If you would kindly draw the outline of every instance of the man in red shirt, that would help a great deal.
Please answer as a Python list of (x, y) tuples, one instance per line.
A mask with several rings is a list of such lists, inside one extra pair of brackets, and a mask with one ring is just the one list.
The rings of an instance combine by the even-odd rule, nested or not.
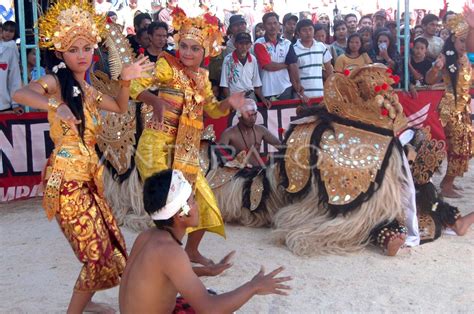
[(263, 96), (271, 100), (284, 100), (293, 98), (292, 86), (297, 93), (302, 93), (302, 88), (299, 83), (299, 77), (297, 65), (297, 57), (290, 41), (281, 37), (279, 33), (280, 29), (279, 17), (275, 12), (270, 12), (264, 15), (262, 19), (265, 30), (265, 36), (255, 41), (254, 50), (256, 57), (261, 68), (262, 90)]

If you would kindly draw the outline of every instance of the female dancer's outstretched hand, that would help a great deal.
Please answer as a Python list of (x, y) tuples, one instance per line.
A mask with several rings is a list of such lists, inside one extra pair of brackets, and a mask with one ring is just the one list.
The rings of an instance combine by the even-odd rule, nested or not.
[(150, 75), (149, 71), (153, 70), (156, 64), (149, 62), (148, 57), (143, 57), (143, 55), (133, 63), (123, 66), (120, 77), (122, 80), (129, 81), (135, 79), (149, 77)]

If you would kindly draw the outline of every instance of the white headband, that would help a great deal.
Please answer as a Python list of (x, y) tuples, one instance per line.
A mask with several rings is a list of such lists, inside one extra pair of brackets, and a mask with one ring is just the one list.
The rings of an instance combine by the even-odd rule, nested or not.
[(245, 101), (244, 105), (236, 111), (236, 116), (240, 118), (241, 117), (243, 112), (254, 111), (258, 111), (257, 106), (254, 100), (252, 99), (248, 99), (248, 97)]
[(191, 195), (192, 191), (192, 186), (185, 178), (181, 171), (177, 170), (173, 170), (171, 182), (167, 197), (166, 204), (164, 207), (150, 215), (153, 220), (166, 220), (170, 218), (175, 215), (178, 211), (182, 210), (184, 212), (181, 215), (189, 213), (190, 208), (187, 201)]

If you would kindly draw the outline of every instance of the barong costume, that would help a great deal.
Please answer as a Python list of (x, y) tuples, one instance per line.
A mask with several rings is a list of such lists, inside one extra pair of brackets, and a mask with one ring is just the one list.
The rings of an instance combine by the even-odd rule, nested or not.
[[(182, 171), (187, 180), (193, 185), (199, 210), (199, 227), (187, 229), (188, 232), (203, 229), (225, 236), (223, 220), (214, 195), (200, 168), (199, 151), (201, 138), (204, 130), (203, 116), (204, 112), (212, 118), (218, 118), (229, 114), (229, 110), (221, 111), (219, 105), (212, 92), (207, 70), (200, 68), (198, 72), (193, 72), (184, 66), (178, 59), (168, 54), (162, 54), (157, 61), (155, 70), (152, 77), (139, 79), (132, 81), (131, 95), (135, 100), (144, 90), (157, 88), (160, 97), (167, 101), (171, 106), (164, 111), (164, 123), (160, 130), (152, 121), (146, 122), (145, 128), (139, 140), (135, 161), (142, 181), (157, 172), (170, 168)], [(183, 11), (179, 8), (174, 11), (173, 26), (178, 32), (174, 41), (178, 42), (182, 39), (190, 39), (194, 40), (204, 47), (206, 58), (218, 54), (222, 38), (215, 18), (208, 15), (195, 18), (187, 18)], [(153, 110), (148, 106), (144, 105), (144, 112)]]
[[(55, 217), (79, 261), (84, 264), (74, 287), (76, 291), (91, 292), (110, 288), (119, 284), (120, 277), (124, 270), (127, 255), (124, 240), (110, 208), (104, 199), (102, 177), (103, 169), (95, 150), (96, 138), (100, 128), (100, 115), (98, 107), (98, 92), (85, 82), (81, 92), (85, 122), (83, 138), (66, 123), (57, 118), (55, 108), (49, 109), (48, 120), (50, 124), (50, 136), (55, 146), (46, 166), (44, 175), (45, 187), (43, 203), (48, 219)], [(100, 40), (100, 25), (103, 21), (103, 17), (95, 15), (93, 7), (86, 2), (69, 0), (55, 3), (39, 21), (40, 35), (41, 39), (40, 46), (58, 51), (67, 51), (76, 39), (82, 38), (96, 45)]]

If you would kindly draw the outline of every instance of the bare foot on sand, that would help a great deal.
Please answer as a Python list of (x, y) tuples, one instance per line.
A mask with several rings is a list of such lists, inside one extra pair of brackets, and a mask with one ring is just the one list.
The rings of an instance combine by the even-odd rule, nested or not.
[(462, 195), (456, 192), (454, 187), (451, 187), (445, 186), (441, 188), (441, 195), (446, 198), (462, 198)]
[(214, 264), (214, 263), (211, 259), (207, 258), (200, 253), (199, 251), (195, 251), (191, 252), (190, 251), (186, 251), (191, 262), (194, 263), (200, 264), (204, 266), (209, 266)]
[(108, 314), (112, 314), (116, 313), (115, 309), (108, 305), (104, 303), (98, 303), (90, 301), (87, 305), (85, 309), (84, 308), (84, 313), (93, 313)]
[(406, 238), (405, 234), (401, 233), (400, 234), (396, 234), (390, 237), (390, 239), (387, 244), (386, 247), (386, 252), (387, 256), (395, 256), (400, 248), (405, 242), (405, 238)]
[(465, 216), (458, 218), (453, 226), (449, 227), (454, 230), (458, 236), (464, 236), (467, 232), (468, 231), (470, 226), (474, 223), (474, 212), (471, 213)]

